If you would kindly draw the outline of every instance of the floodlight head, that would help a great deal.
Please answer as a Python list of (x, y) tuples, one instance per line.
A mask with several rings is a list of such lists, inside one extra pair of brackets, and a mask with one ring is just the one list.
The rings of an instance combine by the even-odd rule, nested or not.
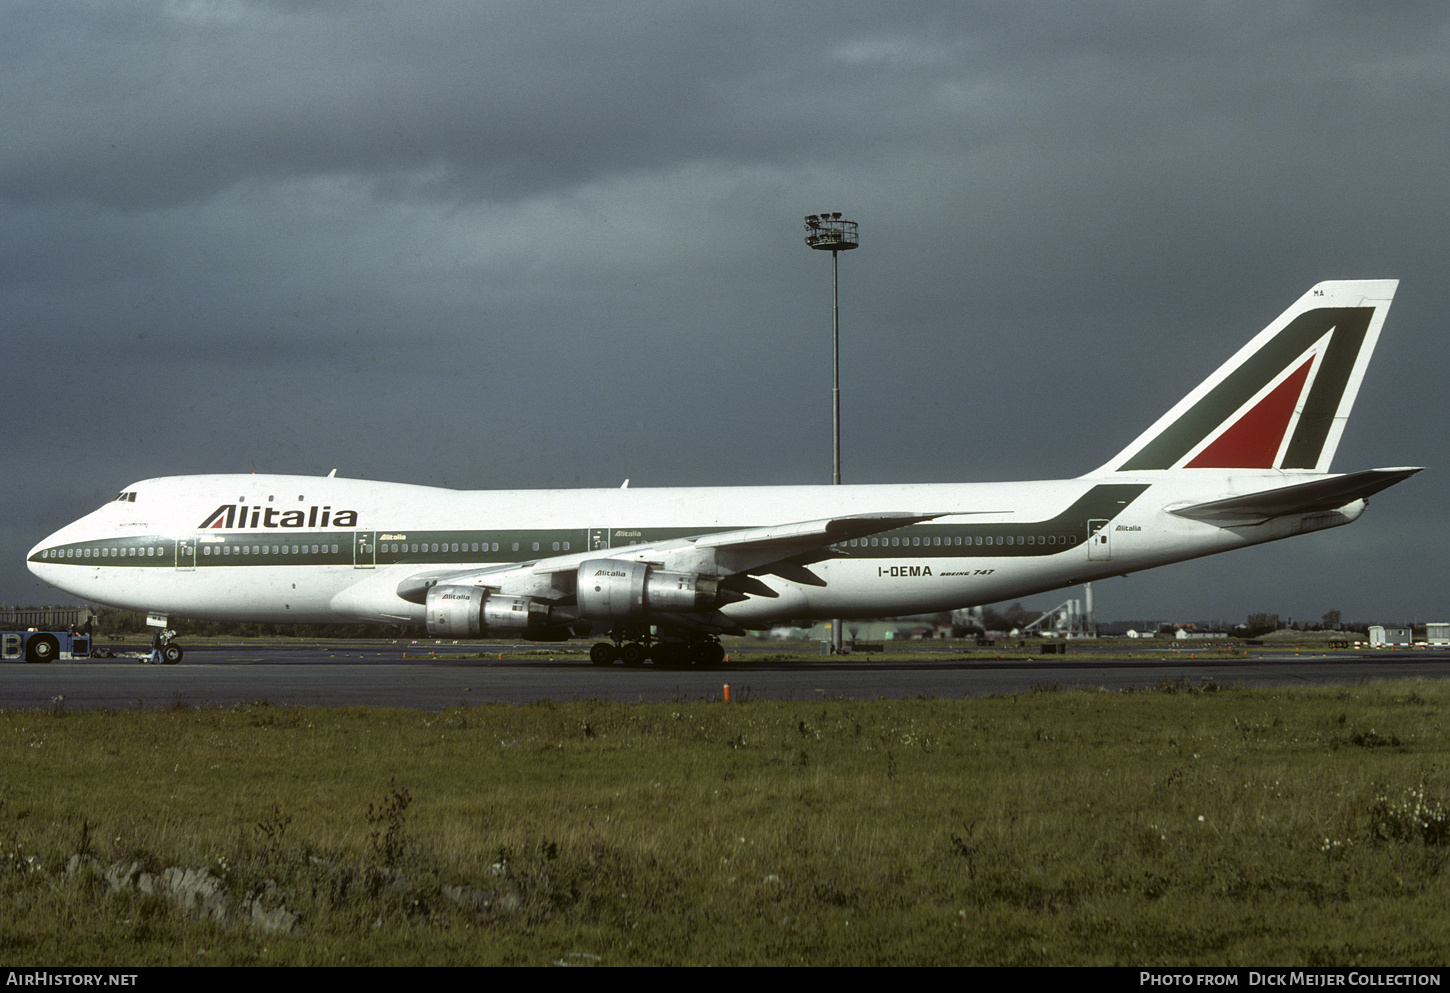
[(853, 249), (859, 246), (857, 223), (841, 219), (842, 214), (838, 212), (822, 212), (818, 214), (807, 215), (805, 219), (808, 232), (804, 242), (812, 249), (836, 252)]

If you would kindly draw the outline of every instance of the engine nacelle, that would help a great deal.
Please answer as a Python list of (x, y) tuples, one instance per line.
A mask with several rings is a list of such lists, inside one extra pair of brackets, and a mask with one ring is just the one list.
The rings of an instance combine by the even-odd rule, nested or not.
[(527, 597), (498, 595), (478, 587), (437, 585), (427, 590), (425, 603), (428, 634), (437, 636), (462, 637), (490, 634), (522, 635), (543, 640), (549, 640), (552, 612), (549, 606)]
[(646, 563), (613, 559), (598, 559), (582, 562), (577, 571), (577, 603), (580, 616), (588, 620), (639, 620), (647, 614), (701, 612), (716, 609), (720, 604), (718, 582), (692, 573), (667, 572), (655, 569)]

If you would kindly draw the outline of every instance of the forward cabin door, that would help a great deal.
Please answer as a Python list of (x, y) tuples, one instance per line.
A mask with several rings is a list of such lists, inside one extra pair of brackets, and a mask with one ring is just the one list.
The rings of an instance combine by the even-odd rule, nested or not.
[(359, 531), (355, 533), (354, 548), (354, 569), (374, 569), (376, 562), (376, 531)]

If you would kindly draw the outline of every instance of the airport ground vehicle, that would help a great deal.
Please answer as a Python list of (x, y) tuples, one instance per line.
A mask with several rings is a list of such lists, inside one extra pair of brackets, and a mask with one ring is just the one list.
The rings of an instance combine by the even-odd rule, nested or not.
[(95, 615), (85, 607), (0, 610), (0, 661), (24, 661), (34, 663), (47, 663), (58, 659), (68, 660), (92, 657), (91, 624)]

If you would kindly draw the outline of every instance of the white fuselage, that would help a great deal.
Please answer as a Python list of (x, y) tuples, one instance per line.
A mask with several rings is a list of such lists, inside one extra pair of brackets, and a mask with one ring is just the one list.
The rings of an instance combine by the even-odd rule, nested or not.
[(572, 563), (602, 558), (651, 561), (660, 542), (758, 526), (888, 511), (942, 517), (832, 546), (800, 576), (787, 570), (755, 576), (768, 590), (725, 605), (719, 612), (733, 625), (762, 628), (786, 619), (904, 615), (986, 604), (1346, 523), (1360, 515), (1363, 500), (1327, 513), (1277, 518), (1264, 524), (1227, 528), (1169, 514), (1173, 508), (1321, 477), (1273, 471), (1182, 470), (1049, 481), (1008, 483), (508, 491), (467, 491), (346, 479), (267, 475), (182, 476), (139, 481), (116, 500), (49, 536), (30, 552), (28, 567), (44, 581), (91, 602), (181, 617), (266, 622), (423, 622), (424, 607), (398, 596), (399, 584), (421, 574), (445, 575), (545, 560)]
[(523, 632), (555, 637), (603, 628), (642, 647), (649, 624), (692, 639), (791, 619), (879, 617), (939, 611), (994, 602), (1348, 523), (1362, 514), (1367, 497), (1416, 473), (1416, 468), (1371, 469), (1342, 476), (1327, 472), (1397, 285), (1393, 279), (1319, 282), (1094, 474), (1070, 480), (1009, 483), (465, 492), (411, 485), (296, 476), (226, 475), (169, 477), (138, 482), (114, 501), (46, 539), (29, 554), (29, 568), (47, 582), (91, 601), (172, 616), (276, 622), (358, 620), (425, 624), (434, 633)]

